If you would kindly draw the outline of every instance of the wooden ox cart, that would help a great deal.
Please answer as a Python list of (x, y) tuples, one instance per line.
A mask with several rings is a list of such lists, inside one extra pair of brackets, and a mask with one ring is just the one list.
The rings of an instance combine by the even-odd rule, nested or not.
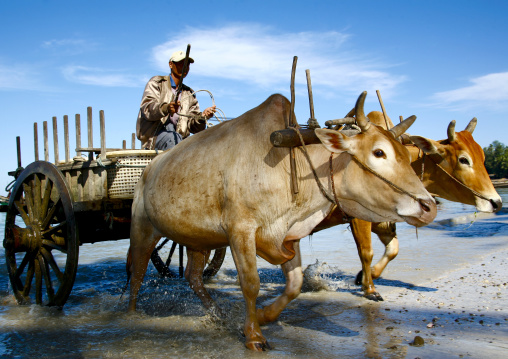
[[(54, 163), (49, 162), (48, 129), (47, 121), (43, 122), (44, 160), (39, 160), (39, 149), (37, 123), (34, 124), (34, 161), (25, 168), (21, 168), (20, 141), (17, 137), (18, 169), (8, 173), (15, 177), (6, 211), (4, 246), (8, 272), (14, 294), (19, 304), (34, 303), (55, 306), (63, 306), (68, 298), (74, 283), (78, 264), (79, 246), (86, 243), (117, 240), (129, 238), (132, 200), (135, 186), (143, 170), (159, 152), (135, 149), (135, 137), (132, 133), (131, 149), (127, 149), (125, 140), (121, 148), (106, 148), (104, 111), (100, 111), (100, 148), (93, 147), (92, 109), (88, 106), (87, 113), (88, 147), (82, 147), (80, 117), (79, 113), (75, 118), (76, 146), (76, 157), (70, 157), (68, 116), (63, 116), (65, 159), (60, 161), (56, 116), (53, 120)], [(171, 257), (176, 247), (174, 242), (167, 260), (160, 259), (159, 250), (170, 241), (165, 239), (152, 254), (152, 261), (161, 275), (168, 276), (172, 274), (169, 268)], [(183, 272), (183, 248), (180, 246), (180, 277)], [(220, 266), (215, 269), (213, 265), (207, 268), (208, 275), (214, 275)], [(213, 258), (221, 263), (223, 258)], [(217, 256), (223, 256), (223, 250)]]

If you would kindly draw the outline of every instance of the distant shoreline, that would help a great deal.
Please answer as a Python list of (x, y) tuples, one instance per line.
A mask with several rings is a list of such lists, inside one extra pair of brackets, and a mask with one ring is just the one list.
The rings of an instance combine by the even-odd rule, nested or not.
[(493, 184), (495, 188), (504, 188), (508, 187), (508, 180), (507, 178), (503, 178), (501, 179), (491, 179), (492, 183)]

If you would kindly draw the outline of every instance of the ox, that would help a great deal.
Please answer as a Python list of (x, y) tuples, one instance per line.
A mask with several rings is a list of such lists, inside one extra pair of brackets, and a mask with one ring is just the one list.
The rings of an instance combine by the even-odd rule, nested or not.
[[(498, 212), (502, 206), (502, 201), (492, 184), (484, 164), (485, 158), (483, 150), (474, 140), (472, 134), (476, 126), (477, 121), (474, 117), (466, 127), (464, 131), (455, 132), (455, 121), (450, 122), (447, 132), (447, 140), (435, 141), (418, 136), (410, 136), (412, 144), (406, 145), (411, 154), (413, 170), (421, 177), (426, 189), (435, 196), (448, 200), (476, 206), (477, 211), (488, 212)], [(379, 277), (389, 262), (397, 256), (399, 247), (395, 223), (371, 223), (358, 219), (353, 219), (351, 227), (362, 265), (362, 269), (356, 279), (356, 284), (361, 284), (366, 297), (373, 300), (383, 300), (374, 287), (373, 280)], [(380, 240), (385, 246), (385, 252), (376, 265), (371, 269), (373, 254), (371, 238), (371, 231), (377, 234)], [(370, 121), (385, 128), (385, 121), (381, 112), (375, 111), (368, 114)], [(389, 118), (388, 125), (393, 126)]]
[[(355, 113), (361, 132), (351, 138), (335, 130), (317, 129), (316, 133), (323, 143), (307, 146), (307, 158), (300, 149), (295, 152), (299, 192), (293, 195), (290, 183), (290, 164), (288, 148), (274, 148), (269, 141), (270, 134), (285, 127), (290, 113), (290, 102), (282, 95), (272, 95), (265, 102), (234, 120), (222, 123), (187, 139), (170, 151), (156, 157), (146, 169), (136, 187), (132, 209), (131, 237), (127, 263), (131, 275), (129, 310), (135, 311), (137, 296), (152, 252), (159, 239), (164, 236), (186, 246), (189, 254), (188, 266), (201, 274), (203, 269), (203, 252), (230, 245), (246, 306), (244, 330), (247, 348), (258, 351), (270, 348), (260, 329), (260, 325), (276, 318), (290, 300), (298, 295), (303, 278), (299, 252), (299, 240), (311, 233), (313, 229), (334, 207), (320, 191), (317, 181), (322, 182), (329, 196), (335, 183), (335, 194), (344, 212), (356, 217), (375, 222), (386, 221), (403, 221), (419, 226), (429, 224), (436, 216), (436, 203), (410, 167), (409, 152), (396, 139), (415, 119), (408, 119), (389, 131), (370, 124), (363, 112), (366, 91), (359, 98), (355, 107)], [(273, 264), (281, 264), (287, 279), (286, 291), (269, 306), (256, 310), (256, 300), (260, 285), (256, 264), (256, 254)], [(392, 183), (383, 180), (366, 170), (367, 166)], [(311, 170), (309, 162), (313, 164), (315, 172)]]

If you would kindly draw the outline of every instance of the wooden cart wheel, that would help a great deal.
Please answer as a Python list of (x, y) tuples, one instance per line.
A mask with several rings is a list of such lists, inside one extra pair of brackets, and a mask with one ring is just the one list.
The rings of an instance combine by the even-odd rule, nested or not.
[(19, 176), (12, 191), (6, 216), (4, 245), (9, 277), (16, 298), (19, 304), (34, 304), (63, 307), (72, 289), (76, 275), (79, 251), (75, 216), (69, 190), (62, 173), (51, 163), (43, 161), (37, 161), (30, 164)]
[[(170, 268), (171, 260), (178, 243), (166, 238), (154, 249), (151, 256), (151, 260), (156, 269), (162, 277), (178, 277)], [(208, 264), (203, 273), (203, 277), (212, 277), (216, 275), (220, 268), (224, 260), (226, 252), (226, 247), (220, 248), (214, 251), (212, 259)], [(171, 246), (168, 253), (162, 253), (164, 249), (168, 249), (171, 243)], [(161, 252), (163, 257), (166, 257), (166, 261), (161, 258)], [(180, 277), (183, 276), (181, 267), (180, 272)], [(180, 253), (180, 259), (182, 256), (182, 250)]]

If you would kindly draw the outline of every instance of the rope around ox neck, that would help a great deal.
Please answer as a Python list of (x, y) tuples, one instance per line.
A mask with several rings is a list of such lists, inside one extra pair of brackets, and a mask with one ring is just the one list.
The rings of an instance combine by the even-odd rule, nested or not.
[(424, 152), (424, 154), (422, 157), (422, 167), (421, 180), (423, 181), (424, 166), (425, 158), (427, 157), (440, 169), (448, 176), (454, 181), (471, 192), (474, 195), (489, 202), (491, 202), (491, 200), (468, 186), (455, 177), (451, 174), (446, 171), (442, 166), (429, 156), (426, 156)]
[[(308, 161), (319, 188), (323, 195), (332, 203), (338, 206), (337, 197), (335, 191), (332, 171), (331, 164), (332, 157), (330, 157), (330, 173), (332, 184), (334, 198), (333, 200), (325, 190), (317, 175), (315, 168), (312, 164), (309, 156), (302, 136), (298, 128), (292, 127), (288, 127), (295, 131), (298, 135), (303, 148), (303, 152)], [(419, 203), (419, 199), (415, 196), (402, 188), (398, 186), (372, 169), (362, 162), (354, 155), (350, 154), (352, 158), (360, 167), (376, 176), (393, 188), (407, 195), (414, 200)]]

